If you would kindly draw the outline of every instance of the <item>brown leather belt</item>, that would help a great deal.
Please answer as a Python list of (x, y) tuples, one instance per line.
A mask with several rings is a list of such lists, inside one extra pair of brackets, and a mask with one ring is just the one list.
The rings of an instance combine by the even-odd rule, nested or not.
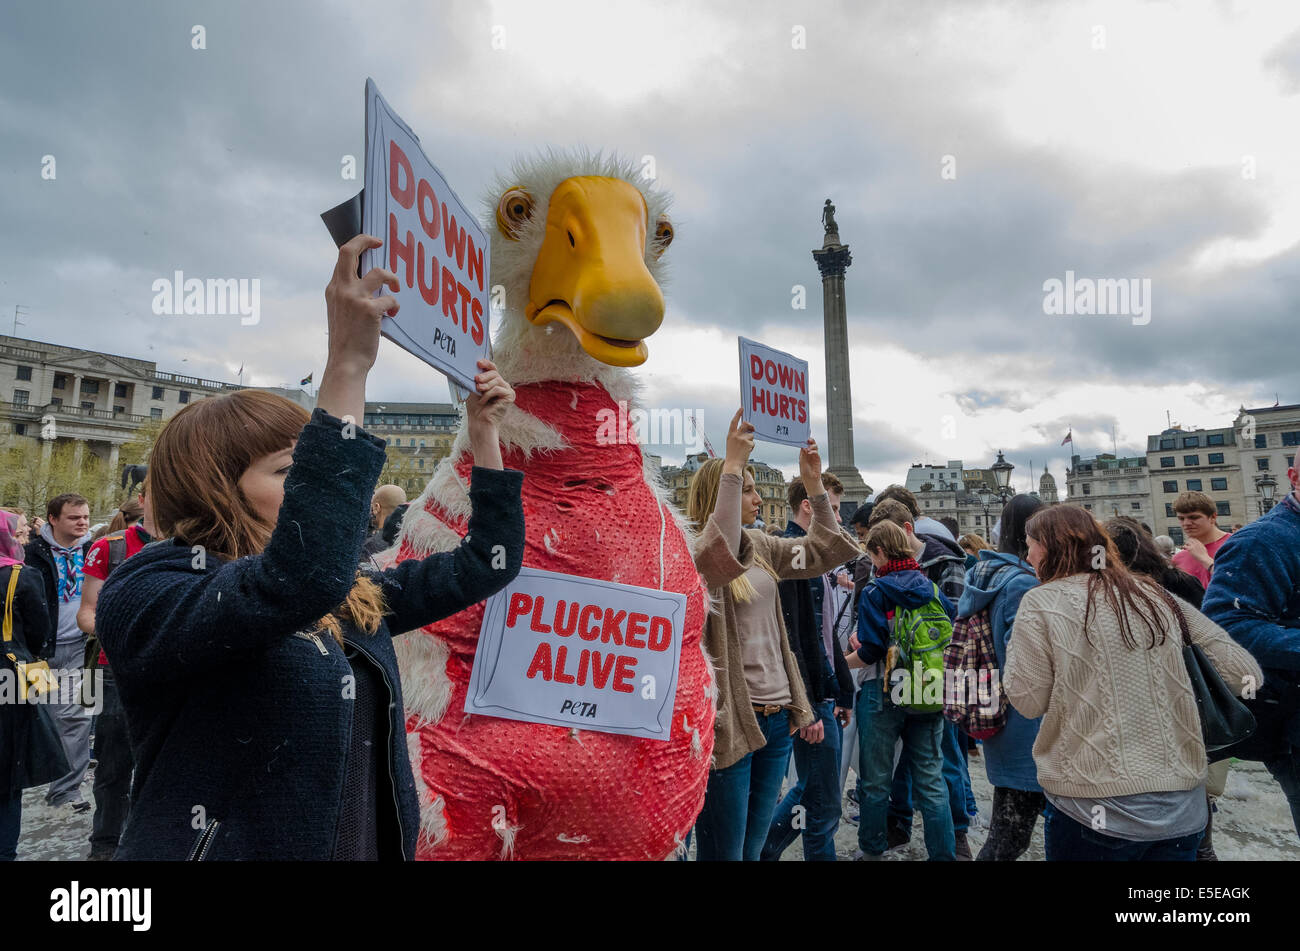
[(764, 705), (756, 704), (752, 704), (755, 713), (760, 715), (767, 716), (773, 715), (785, 709), (784, 706), (777, 704), (768, 704)]

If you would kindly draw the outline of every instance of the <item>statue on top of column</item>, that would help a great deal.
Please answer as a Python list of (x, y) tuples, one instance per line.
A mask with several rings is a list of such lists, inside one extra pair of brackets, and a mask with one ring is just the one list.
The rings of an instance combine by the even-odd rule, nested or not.
[(828, 197), (825, 201), (822, 216), (825, 231), (827, 234), (838, 231), (837, 224), (834, 217), (835, 211), (835, 207)]

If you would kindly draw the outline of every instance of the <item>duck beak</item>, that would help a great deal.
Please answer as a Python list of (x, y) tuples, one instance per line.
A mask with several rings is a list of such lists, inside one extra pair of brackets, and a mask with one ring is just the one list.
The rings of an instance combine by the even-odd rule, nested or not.
[(534, 266), (525, 316), (537, 327), (557, 320), (570, 330), (586, 353), (605, 364), (622, 367), (639, 366), (649, 357), (645, 341), (662, 323), (664, 312), (663, 294), (644, 263), (648, 212), (643, 196), (633, 185), (620, 179), (592, 176), (568, 178), (558, 186), (550, 199), (544, 240)]

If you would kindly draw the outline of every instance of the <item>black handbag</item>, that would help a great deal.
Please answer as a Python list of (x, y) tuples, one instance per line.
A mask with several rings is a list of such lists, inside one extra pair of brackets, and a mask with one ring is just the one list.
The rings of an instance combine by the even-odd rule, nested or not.
[(1300, 711), (1300, 686), (1290, 683), (1280, 682), (1276, 678), (1265, 681), (1254, 698), (1242, 701), (1255, 718), (1257, 726), (1255, 732), (1240, 742), (1219, 749), (1207, 756), (1210, 762), (1231, 758), (1264, 763), (1291, 755), (1293, 747), (1287, 732), (1287, 726)]
[(1182, 636), (1184, 661), (1200, 716), (1204, 743), (1207, 755), (1241, 742), (1253, 734), (1257, 726), (1255, 717), (1248, 708), (1226, 685), (1214, 665), (1198, 645), (1192, 642), (1185, 617), (1175, 601), (1162, 589), (1160, 593), (1177, 618)]
[(11, 765), (11, 793), (48, 784), (68, 774), (71, 770), (64, 745), (47, 704), (42, 702), (17, 704), (18, 721), (13, 732), (14, 756)]

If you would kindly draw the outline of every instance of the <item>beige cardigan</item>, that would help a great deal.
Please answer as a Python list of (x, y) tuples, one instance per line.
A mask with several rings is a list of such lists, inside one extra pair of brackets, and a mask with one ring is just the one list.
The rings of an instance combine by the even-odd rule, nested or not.
[[(1130, 618), (1130, 630), (1139, 647), (1130, 651), (1122, 641), (1117, 617), (1098, 591), (1086, 640), (1083, 631), (1087, 577), (1086, 573), (1049, 582), (1027, 592), (1019, 606), (1008, 647), (1002, 683), (1010, 703), (1026, 718), (1043, 717), (1033, 749), (1039, 784), (1049, 793), (1065, 797), (1100, 798), (1150, 792), (1194, 789), (1206, 780), (1207, 763), (1199, 715), (1183, 659), (1179, 624), (1163, 601), (1159, 604), (1166, 637), (1163, 643), (1146, 650), (1150, 637), (1142, 620)], [(1227, 686), (1239, 695), (1251, 677), (1256, 689), (1264, 682), (1261, 669), (1250, 653), (1191, 605), (1174, 597), (1186, 620), (1192, 641), (1200, 646)]]
[[(781, 580), (812, 578), (861, 554), (856, 542), (844, 530), (830, 530), (817, 522), (816, 514), (820, 508), (830, 511), (829, 497), (825, 493), (812, 500), (815, 516), (806, 537), (776, 537), (757, 530), (742, 530), (738, 555), (731, 552), (720, 529), (711, 515), (697, 542), (694, 555), (696, 565), (710, 591), (713, 602), (704, 627), (704, 646), (714, 664), (718, 692), (714, 742), (713, 769), (724, 769), (765, 744), (746, 683), (734, 602), (727, 584), (745, 573), (754, 562), (755, 554), (761, 554), (774, 569)], [(792, 723), (800, 728), (815, 721), (785, 629), (779, 599), (773, 599), (772, 610), (781, 635), (781, 645), (792, 696)]]

